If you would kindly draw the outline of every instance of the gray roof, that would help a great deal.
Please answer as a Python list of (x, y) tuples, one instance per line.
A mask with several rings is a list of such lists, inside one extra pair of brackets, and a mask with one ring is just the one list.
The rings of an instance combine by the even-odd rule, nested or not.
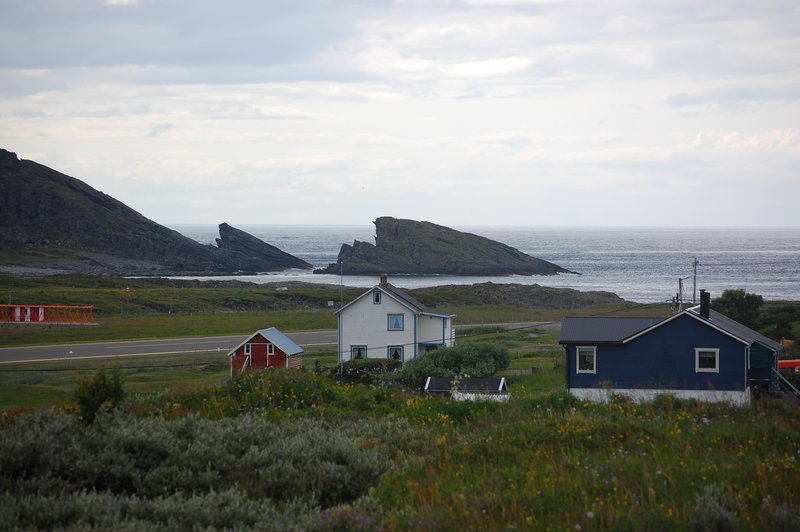
[(269, 342), (276, 346), (288, 356), (295, 355), (305, 351), (275, 327), (271, 327), (257, 331), (248, 337), (237, 346), (232, 349), (228, 354), (230, 357), (234, 354), (236, 350), (246, 343), (253, 339), (257, 335), (261, 335)]
[(391, 294), (408, 305), (417, 309), (421, 312), (428, 313), (433, 312), (416, 299), (389, 283), (378, 285), (378, 287)]
[(644, 317), (566, 317), (563, 321), (559, 340), (560, 344), (585, 342), (593, 345), (623, 343), (677, 318), (679, 316), (686, 314), (707, 324), (735, 338), (748, 345), (758, 342), (776, 351), (781, 350), (782, 346), (778, 343), (720, 313), (710, 309), (708, 318), (703, 318), (700, 314), (700, 307), (696, 306), (668, 318)]
[(596, 344), (601, 343), (621, 343), (627, 338), (651, 327), (666, 319), (662, 317), (609, 317), (587, 316), (576, 317), (572, 316), (564, 318), (558, 343), (577, 343), (584, 342)]
[(384, 284), (379, 284), (370, 289), (336, 311), (335, 314), (339, 314), (345, 308), (351, 305), (362, 298), (372, 293), (374, 290), (378, 289), (386, 293), (414, 311), (418, 313), (429, 314), (435, 316), (449, 317), (454, 315), (439, 313), (428, 308), (420, 302), (400, 289), (389, 283)]
[(782, 346), (780, 343), (766, 337), (744, 325), (712, 309), (709, 309), (709, 318), (703, 318), (700, 314), (700, 307), (696, 306), (686, 310), (686, 312), (692, 314), (696, 317), (735, 337), (740, 339), (749, 345), (758, 342), (776, 351), (781, 350)]

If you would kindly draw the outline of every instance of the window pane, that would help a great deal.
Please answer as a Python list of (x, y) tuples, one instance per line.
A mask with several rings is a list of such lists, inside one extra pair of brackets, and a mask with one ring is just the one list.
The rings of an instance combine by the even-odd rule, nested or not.
[(582, 348), (578, 350), (578, 371), (595, 371), (595, 353), (593, 349), (588, 349)]
[(716, 360), (716, 353), (709, 351), (703, 351), (698, 354), (698, 367), (702, 369), (715, 369), (717, 365)]
[(388, 330), (403, 330), (404, 326), (404, 316), (400, 314), (389, 314), (388, 317)]

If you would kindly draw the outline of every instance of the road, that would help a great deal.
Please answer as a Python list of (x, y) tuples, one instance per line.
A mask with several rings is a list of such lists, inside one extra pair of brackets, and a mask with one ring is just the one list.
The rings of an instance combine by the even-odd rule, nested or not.
[[(234, 335), (209, 337), (142, 340), (52, 345), (46, 346), (16, 347), (0, 348), (0, 366), (10, 364), (44, 362), (154, 356), (174, 356), (220, 352), (227, 353), (250, 335)], [(287, 333), (289, 338), (303, 348), (316, 347), (328, 347), (337, 345), (337, 329), (316, 330)], [(522, 328), (560, 329), (560, 322), (532, 322), (520, 323), (490, 324), (511, 329)], [(473, 324), (455, 327), (458, 329), (475, 326)]]
[[(105, 342), (22, 347), (0, 348), (0, 365), (23, 363), (100, 359), (130, 357), (191, 355), (218, 352), (226, 353), (241, 343), (248, 335), (208, 337)], [(291, 333), (287, 333), (288, 337), (303, 348), (337, 346), (337, 330), (314, 330)]]

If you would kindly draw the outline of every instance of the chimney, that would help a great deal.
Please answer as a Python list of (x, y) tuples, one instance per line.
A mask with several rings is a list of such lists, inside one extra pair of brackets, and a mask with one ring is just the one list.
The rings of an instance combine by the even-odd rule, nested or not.
[(380, 275), (380, 286), (384, 286), (384, 287), (388, 285), (388, 274), (384, 273)]
[(710, 293), (703, 289), (700, 289), (700, 316), (704, 318), (709, 318), (710, 310)]

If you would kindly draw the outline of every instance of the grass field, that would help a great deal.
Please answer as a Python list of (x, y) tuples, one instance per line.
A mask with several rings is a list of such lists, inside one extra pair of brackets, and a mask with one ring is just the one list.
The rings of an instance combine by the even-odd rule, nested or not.
[[(511, 369), (532, 369), (528, 374), (507, 376), (513, 398), (509, 403), (449, 401), (388, 386), (340, 385), (323, 374), (337, 362), (334, 349), (309, 350), (304, 359), (306, 372), (269, 371), (227, 382), (228, 368), (224, 355), (178, 357), (18, 366), (0, 370), (0, 460), (0, 517), (25, 529), (51, 529), (55, 524), (81, 529), (113, 524), (130, 530), (236, 526), (250, 530), (382, 530), (386, 531), (583, 530), (747, 530), (792, 531), (800, 518), (800, 409), (771, 398), (746, 409), (663, 398), (639, 405), (621, 399), (606, 405), (580, 402), (565, 393), (562, 356), (555, 331), (477, 326), (463, 331), (459, 342), (486, 341), (505, 346), (512, 354)], [(85, 428), (71, 414), (21, 413), (42, 406), (59, 406), (70, 412), (76, 379), (92, 375), (101, 366), (121, 371), (127, 396), (122, 410)], [(245, 467), (248, 454), (232, 443), (202, 444), (198, 441), (220, 442), (239, 431), (243, 437), (262, 439), (244, 449), (292, 449), (279, 470), (263, 478), (259, 472), (275, 466), (267, 454)], [(302, 480), (316, 477), (328, 486), (350, 486), (330, 504), (331, 493)], [(292, 505), (281, 498), (289, 482), (295, 482)], [(36, 475), (39, 455), (50, 457), (40, 479)], [(277, 488), (264, 484), (271, 478), (286, 478)], [(184, 489), (171, 486), (191, 486), (193, 500), (187, 500)]]
[[(563, 354), (555, 332), (527, 327), (526, 322), (557, 321), (565, 314), (664, 313), (666, 308), (618, 305), (575, 311), (545, 311), (493, 306), (454, 308), (460, 328), (457, 343), (487, 341), (510, 350), (512, 370), (528, 370), (523, 374), (506, 373), (512, 398), (508, 403), (453, 401), (429, 396), (388, 383), (369, 385), (342, 384), (327, 377), (327, 369), (337, 366), (334, 348), (306, 350), (303, 371), (267, 371), (230, 381), (226, 355), (222, 354), (0, 366), (0, 523), (12, 530), (171, 530), (175, 529), (453, 531), (518, 530), (676, 531), (796, 531), (800, 518), (800, 408), (770, 396), (745, 409), (665, 397), (639, 405), (618, 397), (607, 405), (578, 401), (564, 391)], [(243, 333), (274, 324), (285, 331), (335, 327), (335, 317), (324, 301), (336, 292), (308, 294), (285, 308), (264, 308), (277, 302), (270, 293), (244, 295), (221, 288), (205, 310), (193, 288), (161, 286), (161, 281), (142, 281), (137, 287), (140, 298), (122, 313), (98, 313), (99, 326), (0, 326), (0, 345), (15, 345)], [(75, 414), (75, 384), (103, 369), (120, 372), (126, 393), (123, 407), (89, 425)], [(70, 276), (75, 304), (91, 290), (104, 290), (109, 309), (119, 298), (119, 280), (105, 280), (107, 287), (79, 286), (91, 280)], [(176, 309), (194, 297), (192, 312), (155, 312), (154, 300), (169, 297)], [(17, 293), (48, 289), (47, 284), (28, 281), (12, 287)], [(234, 301), (233, 306), (263, 305), (256, 309), (219, 312), (219, 304)], [(498, 328), (491, 323), (518, 323), (514, 328)]]

